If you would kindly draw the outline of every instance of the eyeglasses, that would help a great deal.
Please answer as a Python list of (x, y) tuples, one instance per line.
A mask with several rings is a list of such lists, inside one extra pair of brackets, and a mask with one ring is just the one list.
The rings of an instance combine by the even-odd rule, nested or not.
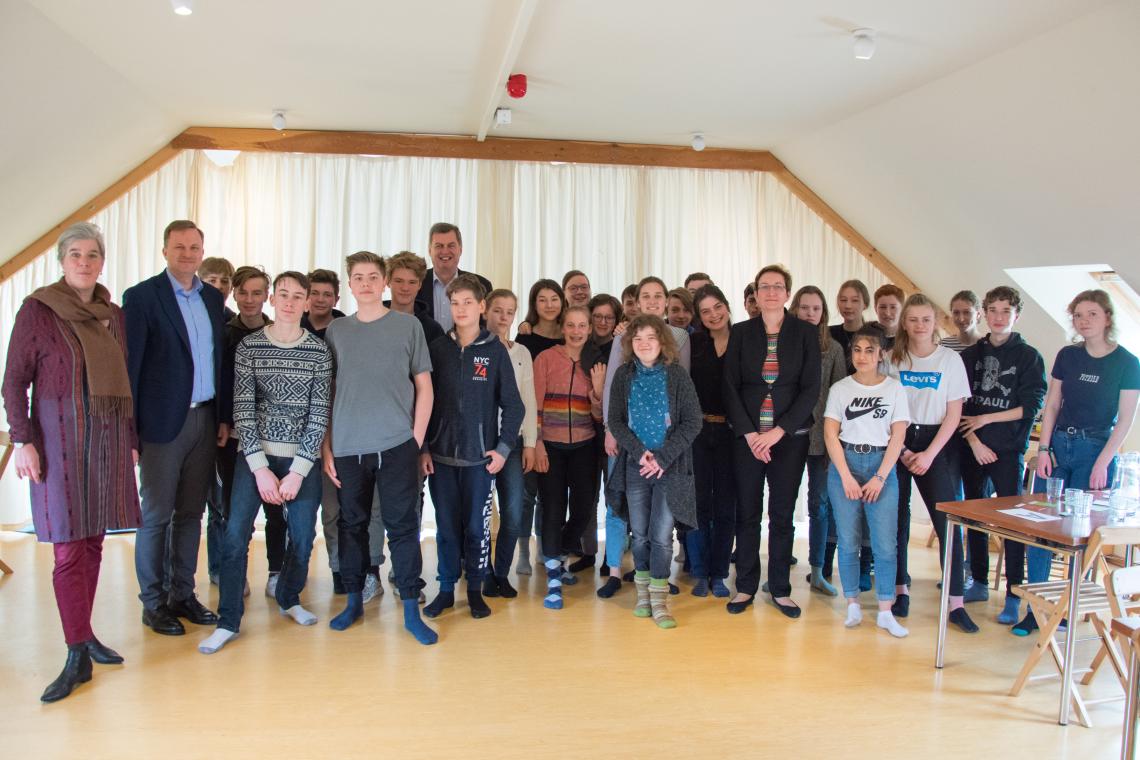
[(595, 314), (591, 316), (593, 320), (601, 322), (612, 322), (616, 321), (616, 317), (612, 315)]
[(571, 292), (579, 292), (588, 291), (591, 287), (587, 284), (579, 284), (577, 285), (572, 285), (568, 286), (565, 290)]
[(775, 284), (761, 284), (755, 287), (757, 292), (777, 292), (786, 291), (786, 286), (780, 282)]

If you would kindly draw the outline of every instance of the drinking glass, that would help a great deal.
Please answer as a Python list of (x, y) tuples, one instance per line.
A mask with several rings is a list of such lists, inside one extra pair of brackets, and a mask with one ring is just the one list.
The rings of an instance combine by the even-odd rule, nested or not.
[(1047, 501), (1056, 506), (1060, 506), (1061, 504), (1064, 481), (1060, 478), (1050, 477), (1046, 479), (1046, 487)]

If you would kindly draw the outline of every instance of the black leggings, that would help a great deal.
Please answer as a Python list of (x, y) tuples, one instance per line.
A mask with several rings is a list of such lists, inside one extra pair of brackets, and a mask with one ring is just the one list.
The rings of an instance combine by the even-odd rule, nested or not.
[[(546, 443), (545, 447), (549, 463), (549, 472), (538, 474), (539, 489), (542, 505), (542, 528), (541, 545), (545, 558), (556, 558), (578, 549), (583, 531), (589, 522), (591, 509), (596, 509), (599, 471), (597, 465), (597, 454), (594, 442), (590, 440), (573, 446)], [(566, 511), (569, 504), (569, 519)]]
[[(936, 503), (960, 500), (961, 487), (958, 462), (958, 446), (952, 438), (935, 457), (926, 473), (920, 476), (912, 474), (900, 460), (896, 467), (899, 490), (896, 585), (908, 585), (910, 581), (907, 567), (910, 530), (912, 482), (916, 484), (925, 504), (938, 537), (940, 563), (943, 559), (947, 528), (947, 516), (936, 509)], [(964, 587), (963, 564), (963, 542), (960, 528), (955, 528), (951, 553), (950, 596), (962, 596)], [(940, 425), (912, 425), (907, 427), (904, 448), (919, 454), (927, 449), (938, 432)]]
[[(969, 445), (963, 441), (960, 453), (960, 465), (966, 499), (987, 498), (995, 494), (999, 497), (1021, 495), (1024, 460), (1023, 454), (1015, 452), (996, 452), (998, 460), (984, 466), (977, 462)], [(989, 568), (989, 535), (980, 531), (968, 530), (967, 541), (970, 553), (970, 570), (975, 583), (988, 584)], [(1025, 544), (1005, 539), (1005, 563), (1007, 583), (1007, 597), (1012, 597), (1011, 587), (1024, 583), (1024, 569)]]

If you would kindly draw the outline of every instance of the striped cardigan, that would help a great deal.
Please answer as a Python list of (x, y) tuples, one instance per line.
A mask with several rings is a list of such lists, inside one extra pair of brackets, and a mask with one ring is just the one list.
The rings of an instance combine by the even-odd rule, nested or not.
[(535, 396), (537, 403), (537, 418), (538, 438), (547, 443), (574, 444), (593, 439), (595, 435), (595, 422), (601, 422), (601, 397), (594, 394), (589, 376), (579, 361), (573, 361), (566, 355), (564, 346), (556, 346), (542, 352), (536, 357), (533, 368)]

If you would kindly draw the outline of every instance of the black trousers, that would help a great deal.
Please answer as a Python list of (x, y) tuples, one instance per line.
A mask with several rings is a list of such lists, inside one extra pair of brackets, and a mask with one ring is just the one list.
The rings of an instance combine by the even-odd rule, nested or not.
[(549, 465), (549, 471), (538, 475), (539, 490), (542, 506), (542, 550), (545, 558), (554, 559), (579, 549), (583, 532), (590, 520), (591, 510), (596, 509), (599, 472), (597, 464), (597, 451), (593, 439), (574, 446), (561, 446), (549, 443), (545, 444)]
[(378, 493), (382, 519), (387, 533), (389, 549), (397, 586), (403, 599), (416, 599), (424, 584), (421, 578), (422, 558), (419, 541), (419, 516), (420, 480), (418, 474), (419, 449), (412, 437), (407, 442), (377, 454), (335, 457), (335, 465), (341, 485), (339, 492), (338, 538), (341, 573), (345, 589), (350, 593), (361, 592), (370, 557), (368, 532), (374, 491)]
[[(936, 509), (936, 503), (960, 500), (961, 486), (958, 461), (959, 447), (952, 438), (935, 457), (926, 473), (920, 476), (912, 474), (900, 460), (895, 467), (899, 486), (896, 585), (909, 585), (910, 579), (907, 566), (910, 529), (912, 483), (916, 484), (926, 506), (938, 538), (940, 563), (944, 557), (944, 549), (947, 538), (947, 520), (945, 514)], [(963, 544), (961, 530), (956, 527), (954, 531), (951, 559), (950, 595), (962, 596), (964, 586), (963, 563)], [(938, 432), (939, 425), (912, 425), (907, 428), (904, 447), (913, 452), (920, 453), (926, 450)]]
[[(999, 496), (1021, 495), (1024, 464), (1024, 454), (1017, 452), (995, 452), (998, 458), (995, 462), (984, 465), (978, 463), (964, 439), (960, 447), (959, 462), (966, 499), (987, 498), (995, 494)], [(976, 583), (988, 584), (989, 571), (989, 536), (981, 531), (969, 530), (967, 537), (970, 554), (970, 568), (972, 577)], [(1005, 540), (1005, 561), (1007, 584), (1007, 597), (1012, 596), (1011, 588), (1024, 582), (1025, 545), (1020, 542)]]
[(769, 592), (775, 597), (789, 596), (791, 589), (789, 576), (794, 536), (794, 518), (795, 504), (805, 468), (809, 444), (809, 435), (788, 434), (771, 449), (771, 461), (766, 463), (756, 459), (743, 436), (736, 438), (733, 450), (737, 492), (736, 545), (737, 593), (755, 595), (759, 589), (761, 570), (759, 555), (760, 531), (763, 511), (765, 482), (769, 488), (768, 510)]
[(737, 504), (733, 449), (735, 437), (727, 423), (712, 423), (705, 421), (693, 445), (693, 462), (698, 526), (694, 531), (689, 531), (687, 549), (694, 576), (723, 579), (728, 577), (736, 520)]

